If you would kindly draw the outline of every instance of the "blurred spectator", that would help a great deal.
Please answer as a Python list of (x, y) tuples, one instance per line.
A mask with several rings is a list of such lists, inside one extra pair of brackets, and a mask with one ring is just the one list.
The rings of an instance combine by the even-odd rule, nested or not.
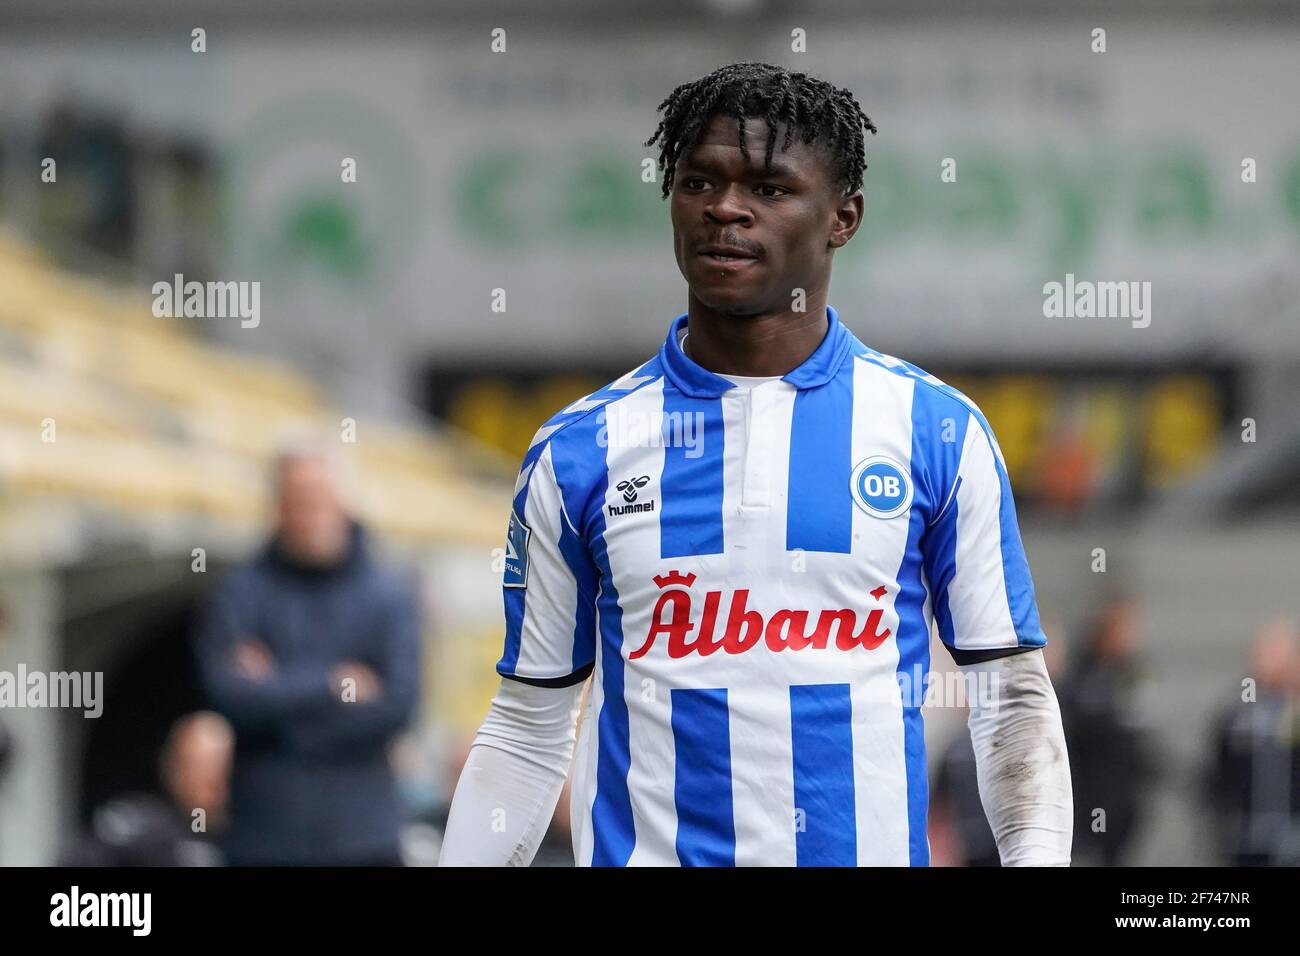
[(941, 754), (934, 786), (932, 816), (938, 818), (937, 825), (947, 827), (953, 837), (954, 864), (964, 866), (1001, 866), (997, 845), (980, 798), (974, 751), (970, 735), (964, 723)]
[(1239, 699), (1223, 708), (1214, 725), (1210, 739), (1213, 750), (1207, 770), (1204, 792), (1212, 816), (1217, 819), (1225, 863), (1238, 866), (1297, 865), (1300, 861), (1300, 727), (1296, 705), (1300, 690), (1300, 643), (1295, 620), (1277, 618), (1260, 629), (1251, 645), (1249, 677), (1254, 678), (1254, 699)]
[(234, 737), (228, 722), (218, 714), (207, 710), (183, 717), (173, 727), (165, 747), (161, 769), (164, 782), (175, 803), (191, 821), (195, 819), (197, 810), (202, 810), (203, 829), (209, 832), (222, 828), (227, 820), (229, 800), (229, 782), (234, 746)]
[(1157, 771), (1148, 705), (1149, 681), (1137, 651), (1138, 611), (1131, 598), (1117, 598), (1103, 604), (1058, 689), (1071, 766), (1075, 815), (1073, 857), (1078, 864), (1120, 865), (1142, 824)]
[(257, 559), (225, 576), (202, 620), (195, 643), (201, 679), (216, 708), (230, 719), (237, 733), (226, 853), (232, 865), (400, 865), (401, 806), (387, 747), (413, 716), (418, 701), (420, 670), (420, 618), (414, 588), (373, 559), (364, 528), (346, 511), (333, 457), (325, 446), (287, 450), (275, 464), (279, 521), (273, 537)]
[(93, 811), (90, 832), (78, 835), (73, 844), (65, 849), (60, 866), (216, 866), (223, 861), (212, 839), (225, 820), (233, 737), (228, 723), (216, 713), (200, 712), (183, 717), (174, 724), (161, 755), (160, 774), (170, 800), (151, 793), (133, 792), (111, 799)]

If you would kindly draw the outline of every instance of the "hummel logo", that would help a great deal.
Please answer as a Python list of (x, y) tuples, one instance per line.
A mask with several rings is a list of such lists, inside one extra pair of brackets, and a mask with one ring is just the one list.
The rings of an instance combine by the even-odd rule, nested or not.
[(616, 486), (617, 490), (621, 491), (625, 500), (631, 502), (635, 501), (637, 497), (637, 490), (644, 487), (649, 481), (649, 477), (644, 475), (637, 478), (621, 481)]
[(643, 475), (630, 479), (620, 481), (615, 487), (622, 495), (627, 504), (621, 505), (608, 505), (608, 512), (612, 516), (630, 513), (650, 512), (654, 511), (655, 505), (653, 499), (646, 501), (637, 502), (638, 491), (650, 483), (650, 476)]

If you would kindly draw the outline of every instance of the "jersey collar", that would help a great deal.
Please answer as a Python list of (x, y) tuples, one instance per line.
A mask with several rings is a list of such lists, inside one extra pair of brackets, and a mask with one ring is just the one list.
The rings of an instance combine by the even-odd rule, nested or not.
[[(660, 351), (660, 358), (667, 377), (684, 394), (696, 398), (714, 398), (735, 387), (734, 383), (705, 369), (686, 356), (679, 343), (681, 332), (686, 326), (688, 313), (683, 313), (673, 320), (667, 337)], [(814, 388), (831, 380), (851, 351), (851, 335), (839, 320), (833, 307), (827, 304), (828, 329), (817, 349), (800, 365), (781, 378), (800, 389)]]

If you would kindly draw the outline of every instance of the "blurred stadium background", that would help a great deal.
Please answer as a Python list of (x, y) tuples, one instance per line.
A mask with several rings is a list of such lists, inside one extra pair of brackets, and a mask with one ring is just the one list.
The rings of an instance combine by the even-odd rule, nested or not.
[[(1135, 827), (1123, 863), (1207, 864), (1222, 859), (1222, 827), (1204, 801), (1220, 712), (1239, 698), (1252, 638), (1271, 620), (1300, 614), (1300, 111), (1300, 12), (1294, 4), (1198, 1), (1127, 4), (983, 5), (977, 20), (942, 2), (696, 0), (523, 3), (510, 0), (285, 4), (144, 0), (9, 0), (0, 9), (0, 669), (103, 670), (106, 711), (96, 722), (56, 710), (0, 709), (14, 752), (0, 779), (0, 865), (51, 863), (65, 834), (107, 797), (150, 784), (158, 749), (174, 719), (200, 705), (184, 647), (188, 627), (215, 574), (250, 552), (266, 530), (269, 459), (286, 425), (355, 420), (366, 519), (392, 554), (419, 570), (428, 612), (424, 705), (401, 761), (406, 790), (422, 813), (450, 798), (457, 758), (492, 694), (501, 618), (498, 557), (516, 462), (543, 418), (648, 357), (686, 302), (658, 184), (640, 180), (657, 104), (676, 85), (732, 60), (760, 59), (807, 71), (853, 90), (881, 133), (868, 142), (867, 223), (837, 258), (830, 302), (868, 345), (910, 359), (966, 391), (988, 413), (1007, 458), (1059, 681), (1094, 633), (1123, 629), (1134, 663), (1112, 715), (1134, 740)], [(1153, 320), (1043, 318), (1042, 285), (1065, 278), (1151, 281)], [(155, 318), (150, 287), (179, 273), (188, 279), (261, 282), (261, 320)], [(927, 720), (933, 764), (962, 730), (962, 712), (936, 709)], [(958, 158), (958, 183), (940, 183), (941, 159)], [(1106, 53), (1089, 51), (1092, 28), (1107, 29)], [(808, 53), (790, 53), (792, 29), (806, 30)], [(936, 863), (948, 860), (946, 829), (935, 829)], [(506, 29), (507, 52), (488, 52), (494, 27)], [(42, 158), (57, 158), (57, 182), (42, 182)], [(357, 182), (340, 181), (343, 158), (356, 159)], [(206, 53), (191, 51), (192, 28), (206, 30)], [(193, 548), (206, 550), (207, 572), (192, 572)], [(1242, 182), (1243, 159), (1255, 160), (1257, 181)]]

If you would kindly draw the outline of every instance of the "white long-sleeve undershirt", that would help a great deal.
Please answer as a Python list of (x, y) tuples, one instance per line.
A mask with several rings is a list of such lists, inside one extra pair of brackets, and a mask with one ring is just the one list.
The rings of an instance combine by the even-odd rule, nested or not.
[(560, 688), (535, 686), (504, 678), (473, 743), (453, 796), (439, 861), (440, 866), (529, 866), (549, 825), (570, 766), (575, 742), (575, 728), (583, 684)]
[(961, 667), (962, 672), (979, 680), (980, 671), (988, 675), (988, 686), (997, 689), (986, 699), (973, 694), (968, 724), (975, 756), (980, 798), (995, 838), (1003, 866), (1069, 866), (1073, 826), (1073, 804), (1069, 764), (1059, 706), (1040, 649)]

